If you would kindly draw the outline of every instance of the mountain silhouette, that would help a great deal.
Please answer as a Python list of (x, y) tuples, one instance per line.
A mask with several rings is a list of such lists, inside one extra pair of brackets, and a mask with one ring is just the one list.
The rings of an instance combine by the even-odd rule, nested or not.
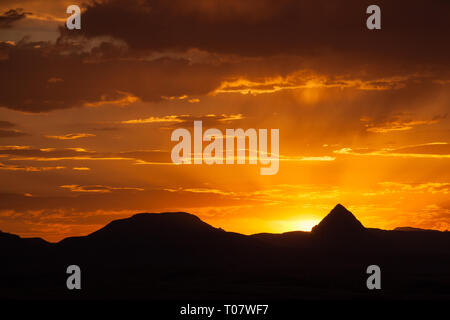
[[(377, 263), (383, 272), (383, 289), (380, 295), (386, 298), (426, 297), (445, 298), (450, 297), (450, 236), (449, 232), (393, 231), (365, 228), (350, 211), (338, 204), (311, 232), (291, 232), (280, 234), (261, 233), (247, 236), (213, 227), (192, 214), (182, 212), (137, 214), (125, 219), (116, 220), (86, 236), (67, 238), (57, 243), (50, 243), (38, 238), (22, 238), (16, 235), (0, 232), (0, 249), (2, 256), (0, 267), (0, 297), (17, 299), (30, 298), (49, 299), (134, 298), (181, 299), (208, 298), (270, 298), (307, 299), (371, 297), (366, 287), (366, 267)], [(81, 292), (68, 291), (65, 286), (66, 268), (73, 264), (79, 265), (83, 275)]]
[(99, 237), (115, 237), (119, 235), (130, 236), (140, 236), (144, 237), (150, 235), (157, 235), (162, 236), (173, 233), (179, 234), (185, 234), (189, 235), (215, 231), (219, 230), (204, 222), (196, 216), (185, 212), (168, 212), (166, 213), (155, 214), (143, 213), (134, 215), (129, 218), (114, 221), (97, 231), (88, 236), (92, 238)]
[(365, 230), (365, 227), (361, 223), (353, 214), (340, 204), (337, 204), (334, 208), (321, 222), (312, 229), (312, 233), (338, 234), (361, 232)]
[(428, 229), (417, 228), (411, 227), (397, 227), (393, 230), (395, 231), (399, 231), (414, 232), (421, 232), (419, 231), (426, 232), (436, 232), (436, 230)]
[(64, 239), (59, 243), (66, 245), (69, 243), (76, 243), (81, 240), (86, 242), (95, 243), (105, 242), (114, 243), (130, 243), (154, 241), (155, 240), (167, 242), (179, 242), (192, 241), (193, 239), (211, 236), (213, 234), (224, 234), (223, 230), (212, 227), (194, 215), (182, 212), (157, 213), (159, 214), (144, 213), (136, 214), (128, 218), (112, 221), (104, 227), (92, 233), (85, 237), (73, 237)]

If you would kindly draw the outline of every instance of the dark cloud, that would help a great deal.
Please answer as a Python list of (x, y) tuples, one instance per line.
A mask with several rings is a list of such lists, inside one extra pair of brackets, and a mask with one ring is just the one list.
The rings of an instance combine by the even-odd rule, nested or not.
[(83, 26), (81, 33), (87, 37), (110, 36), (123, 40), (134, 49), (143, 50), (147, 49), (159, 51), (172, 50), (184, 50), (195, 48), (211, 52), (253, 56), (264, 56), (280, 54), (288, 54), (312, 57), (327, 52), (337, 55), (359, 56), (358, 60), (351, 63), (367, 63), (392, 59), (399, 59), (403, 62), (410, 60), (415, 62), (440, 63), (445, 62), (450, 43), (446, 40), (450, 30), (448, 16), (450, 2), (440, 0), (422, 0), (376, 1), (382, 9), (382, 31), (368, 31), (365, 25), (366, 17), (366, 9), (373, 1), (350, 0), (343, 3), (325, 0), (308, 1), (288, 0), (284, 1), (272, 0), (205, 0), (197, 1), (175, 0), (171, 1), (159, 0), (147, 0), (132, 2), (124, 0), (110, 0), (92, 3), (83, 15)]
[[(90, 3), (83, 14), (81, 31), (68, 31), (61, 25), (61, 35), (56, 43), (22, 41), (16, 44), (0, 43), (0, 106), (16, 110), (35, 113), (67, 108), (110, 104), (125, 105), (136, 101), (157, 102), (172, 97), (186, 96), (196, 98), (214, 92), (225, 80), (231, 83), (223, 92), (240, 88), (263, 91), (281, 87), (295, 87), (307, 83), (311, 78), (299, 79), (291, 75), (300, 70), (312, 70), (316, 75), (325, 77), (324, 86), (347, 86), (350, 80), (361, 80), (363, 85), (387, 87), (394, 89), (424, 78), (445, 81), (449, 76), (448, 60), (449, 42), (445, 40), (450, 30), (447, 13), (450, 8), (450, 2), (437, 0), (391, 1), (379, 1), (382, 11), (382, 31), (368, 31), (365, 26), (365, 10), (369, 2), (352, 0), (344, 5), (331, 1), (261, 0), (227, 1), (219, 0), (183, 1), (144, 0), (140, 1), (110, 0)], [(267, 78), (284, 76), (283, 83), (265, 83)], [(241, 78), (248, 79), (252, 83), (233, 85), (232, 81)], [(388, 77), (405, 77), (400, 81)]]
[(140, 161), (156, 163), (167, 163), (171, 162), (170, 156), (169, 152), (148, 150), (149, 151), (135, 151), (113, 152), (101, 152), (91, 151), (79, 148), (55, 149), (51, 148), (47, 149), (36, 149), (25, 147), (18, 147), (14, 146), (10, 147), (0, 147), (0, 155), (8, 156), (11, 160), (18, 159), (22, 160), (37, 161), (41, 160), (46, 161), (51, 160), (55, 161), (72, 160), (123, 160)]
[(27, 12), (22, 11), (24, 10), (19, 8), (17, 9), (11, 9), (5, 12), (0, 15), (0, 29), (5, 28), (10, 28), (14, 22), (25, 18), (27, 14), (31, 14)]
[(0, 120), (0, 128), (11, 128), (15, 126), (15, 124), (8, 121), (4, 121)]
[(18, 130), (12, 129), (13, 128), (16, 126), (15, 124), (8, 121), (1, 121), (0, 119), (0, 138), (6, 138), (15, 137), (26, 136), (27, 134), (22, 132)]
[(34, 149), (24, 146), (13, 146), (11, 147), (8, 146), (4, 147), (0, 147), (0, 155), (7, 155), (12, 157), (31, 158), (71, 158), (84, 156), (88, 156), (93, 153), (81, 149), (77, 150), (71, 149)]
[[(238, 205), (239, 204), (257, 202), (257, 200), (246, 199), (246, 200), (233, 199), (232, 197), (220, 194), (210, 193), (194, 193), (178, 191), (174, 192), (162, 189), (145, 190), (145, 191), (123, 188), (117, 188), (112, 192), (74, 192), (66, 190), (67, 194), (52, 197), (28, 196), (20, 194), (6, 193), (0, 193), (0, 210), (14, 210), (22, 213), (31, 210), (68, 210), (73, 213), (74, 209), (79, 216), (84, 212), (99, 210), (109, 211), (128, 210), (157, 210), (163, 208), (167, 209), (185, 206), (192, 207), (206, 207), (213, 201), (216, 206)], [(38, 215), (45, 218), (45, 215)]]
[[(181, 59), (162, 58), (149, 61), (134, 59), (111, 59), (91, 61), (95, 56), (85, 53), (70, 53), (73, 48), (65, 45), (53, 45), (46, 43), (22, 43), (8, 47), (8, 59), (0, 60), (0, 105), (13, 109), (28, 112), (41, 112), (74, 107), (103, 105), (109, 103), (114, 104), (129, 103), (127, 97), (131, 95), (146, 101), (161, 101), (163, 96), (198, 95), (207, 94), (220, 84), (220, 75), (225, 73), (225, 69), (220, 66), (208, 66), (200, 64), (192, 65), (187, 60)], [(52, 79), (60, 79), (57, 81), (48, 81)]]
[(438, 143), (434, 144), (422, 145), (406, 147), (393, 150), (392, 152), (404, 154), (429, 154), (444, 155), (449, 156), (450, 154), (450, 145), (445, 143)]
[[(223, 91), (239, 89), (269, 91), (276, 87), (298, 87), (306, 84), (311, 80), (320, 80), (324, 88), (336, 86), (359, 88), (365, 85), (371, 87), (379, 86), (391, 89), (407, 85), (422, 85), (420, 81), (446, 77), (445, 68), (441, 68), (436, 75), (427, 70), (424, 76), (420, 77), (421, 70), (400, 70), (393, 67), (380, 74), (382, 67), (373, 66), (370, 73), (367, 68), (362, 69), (354, 68), (345, 69), (343, 65), (329, 61), (319, 66), (314, 61), (306, 63), (300, 57), (235, 58), (234, 60), (202, 61), (195, 62), (184, 56), (148, 57), (146, 53), (138, 53), (133, 51), (111, 50), (112, 44), (95, 46), (94, 50), (84, 51), (77, 44), (64, 40), (56, 44), (23, 41), (15, 45), (3, 44), (3, 50), (8, 58), (0, 60), (0, 105), (11, 109), (34, 113), (83, 106), (99, 106), (107, 104), (123, 105), (138, 101), (155, 102), (186, 96), (185, 101), (214, 92), (225, 81), (243, 78), (252, 81), (251, 85), (229, 86)], [(283, 82), (265, 83), (268, 78), (284, 77)], [(307, 74), (294, 72), (303, 69), (318, 70)], [(404, 80), (395, 80), (396, 73), (404, 76)], [(364, 81), (357, 85), (352, 84), (353, 80)], [(408, 80), (413, 72), (419, 74)], [(100, 54), (103, 50), (107, 51), (106, 55)], [(434, 83), (432, 87), (443, 87)]]
[(15, 130), (8, 130), (0, 129), (0, 138), (5, 138), (18, 137), (25, 136), (28, 134)]

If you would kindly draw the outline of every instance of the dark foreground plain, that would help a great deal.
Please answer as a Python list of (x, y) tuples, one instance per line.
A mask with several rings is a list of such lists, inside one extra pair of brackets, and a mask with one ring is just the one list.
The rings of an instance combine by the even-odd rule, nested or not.
[[(427, 299), (450, 300), (450, 232), (402, 228), (391, 231), (366, 228), (343, 206), (338, 205), (310, 232), (292, 232), (281, 234), (259, 234), (248, 236), (217, 229), (205, 223), (195, 216), (187, 213), (138, 214), (126, 219), (113, 221), (101, 229), (87, 236), (67, 238), (57, 243), (50, 243), (38, 238), (28, 239), (0, 232), (0, 299), (160, 299), (164, 300), (227, 299), (231, 301), (243, 299), (271, 300), (322, 299)], [(66, 286), (66, 268), (70, 265), (79, 265), (82, 273), (82, 289), (69, 291)], [(381, 269), (381, 290), (368, 290), (366, 284), (368, 265), (378, 265)]]

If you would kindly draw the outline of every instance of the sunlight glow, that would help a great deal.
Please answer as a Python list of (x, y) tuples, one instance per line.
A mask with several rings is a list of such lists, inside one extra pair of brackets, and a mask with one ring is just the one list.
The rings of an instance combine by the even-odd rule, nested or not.
[(306, 220), (301, 220), (295, 223), (294, 225), (296, 230), (303, 231), (309, 231), (320, 222), (320, 219), (308, 219)]

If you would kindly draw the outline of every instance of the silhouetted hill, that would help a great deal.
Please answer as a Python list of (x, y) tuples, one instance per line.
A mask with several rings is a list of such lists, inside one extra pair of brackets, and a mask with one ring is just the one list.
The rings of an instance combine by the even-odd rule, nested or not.
[(98, 244), (103, 243), (108, 246), (114, 243), (116, 245), (147, 242), (154, 242), (155, 240), (167, 242), (177, 242), (182, 244), (195, 239), (224, 233), (222, 229), (217, 229), (207, 224), (194, 215), (182, 212), (169, 212), (156, 214), (146, 213), (136, 214), (129, 218), (112, 221), (104, 227), (92, 233), (85, 237), (73, 237), (64, 239), (59, 243), (62, 245), (71, 245), (78, 243), (82, 243)]
[(89, 235), (88, 238), (95, 238), (137, 237), (144, 238), (149, 236), (169, 236), (174, 234), (181, 235), (197, 235), (201, 233), (218, 232), (219, 230), (207, 224), (197, 217), (191, 214), (183, 212), (170, 212), (166, 213), (154, 214), (146, 213), (136, 214), (129, 218), (113, 221), (101, 229)]
[(297, 231), (289, 232), (280, 234), (266, 233), (262, 233), (251, 235), (251, 237), (272, 245), (288, 247), (296, 247), (308, 245), (310, 241), (311, 236), (311, 232)]
[(39, 250), (39, 249), (48, 247), (51, 244), (40, 238), (21, 238), (20, 236), (8, 233), (0, 232), (0, 251), (3, 253), (9, 252), (16, 253), (22, 251), (30, 250), (35, 249)]
[(126, 219), (115, 220), (99, 230), (85, 237), (75, 237), (65, 239), (57, 244), (58, 249), (64, 252), (59, 257), (61, 261), (77, 261), (92, 270), (98, 270), (95, 274), (97, 279), (105, 279), (101, 267), (107, 264), (109, 268), (119, 268), (124, 272), (137, 275), (148, 272), (153, 281), (160, 281), (159, 277), (153, 278), (151, 274), (179, 274), (177, 278), (190, 270), (195, 270), (195, 273), (201, 272), (206, 274), (212, 270), (227, 268), (234, 269), (238, 268), (243, 269), (258, 256), (262, 256), (266, 247), (258, 241), (247, 236), (222, 230), (211, 226), (193, 215), (181, 212), (153, 214), (148, 213), (138, 214)]
[(365, 228), (356, 218), (353, 214), (340, 204), (337, 204), (334, 208), (321, 222), (312, 229), (313, 233), (321, 234), (325, 234), (342, 235), (352, 233), (361, 232), (365, 230)]
[(414, 232), (421, 232), (425, 231), (430, 232), (437, 232), (436, 230), (428, 229), (417, 228), (411, 227), (397, 227), (393, 230), (395, 231), (399, 231)]
[(12, 234), (8, 233), (3, 233), (5, 232), (0, 231), (0, 240), (5, 241), (15, 241), (20, 239), (21, 238), (17, 235)]
[[(417, 232), (393, 231), (365, 228), (356, 217), (341, 205), (337, 205), (311, 232), (291, 232), (280, 234), (258, 234), (247, 236), (212, 227), (193, 215), (181, 212), (153, 214), (145, 213), (114, 221), (87, 236), (66, 238), (58, 243), (49, 243), (41, 239), (26, 239), (10, 234), (0, 232), (0, 249), (2, 253), (2, 262), (0, 266), (0, 298), (152, 298), (165, 299), (222, 298), (233, 299), (246, 298), (349, 298), (371, 296), (365, 285), (367, 265), (376, 264), (381, 267), (383, 274), (383, 291), (377, 294), (387, 298), (425, 297), (450, 298), (450, 234), (446, 232)], [(82, 270), (82, 290), (78, 292), (68, 291), (65, 286), (66, 267), (73, 264), (79, 265)]]

